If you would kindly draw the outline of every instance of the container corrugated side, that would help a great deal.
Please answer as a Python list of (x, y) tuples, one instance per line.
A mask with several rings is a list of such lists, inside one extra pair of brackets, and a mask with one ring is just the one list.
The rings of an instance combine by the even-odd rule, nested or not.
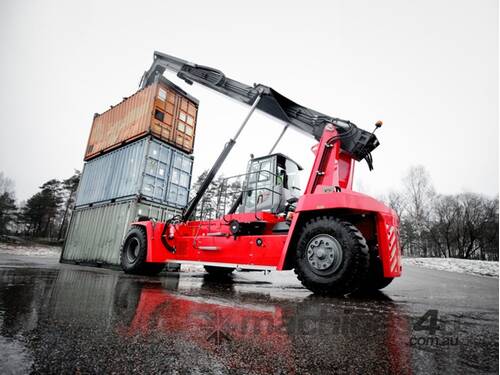
[(73, 211), (65, 244), (61, 257), (61, 261), (67, 261), (79, 263), (96, 264), (119, 265), (120, 259), (120, 248), (125, 235), (130, 227), (130, 223), (141, 217), (147, 217), (163, 221), (181, 213), (178, 209), (156, 205), (134, 199), (90, 208), (77, 209)]
[[(35, 283), (33, 297), (39, 303), (35, 306), (46, 306), (46, 311), (51, 318), (61, 324), (73, 324), (77, 320), (80, 329), (90, 329), (94, 333), (96, 328), (109, 331), (118, 327), (129, 327), (137, 313), (137, 308), (144, 285), (133, 278), (122, 277), (120, 273), (114, 273), (89, 272), (80, 268), (68, 268), (64, 267), (59, 270), (56, 278), (42, 278)], [(160, 279), (162, 286), (170, 290), (177, 289), (179, 282), (179, 274)], [(19, 319), (39, 318), (36, 315), (37, 310), (33, 309), (32, 314), (19, 316)], [(47, 330), (54, 330), (49, 324)], [(170, 262), (166, 268), (172, 268)], [(19, 276), (15, 276), (18, 281)]]
[[(113, 322), (113, 306), (119, 278), (117, 273), (92, 273), (75, 269), (62, 269), (58, 272), (56, 281), (50, 297), (49, 311), (51, 316), (54, 320), (70, 322), (84, 313), (86, 318), (79, 321), (83, 326), (104, 328), (108, 328)], [(82, 306), (86, 307), (82, 312)]]
[(157, 82), (138, 91), (107, 111), (94, 117), (85, 155), (84, 160), (90, 160), (147, 134), (153, 135), (161, 140), (173, 145), (185, 152), (192, 153), (194, 144), (198, 106), (198, 101), (164, 78), (162, 78)]
[(129, 140), (145, 135), (149, 132), (154, 96), (157, 89), (157, 85), (150, 85), (131, 96), (109, 110), (100, 115), (95, 116), (92, 126), (84, 159), (87, 160), (98, 155), (111, 148)]
[(187, 204), (191, 180), (193, 162), (192, 157), (166, 144), (151, 137), (147, 137), (94, 159), (85, 164), (77, 192), (76, 207), (80, 207), (98, 203), (103, 203), (126, 197), (139, 196), (154, 202), (182, 208)]

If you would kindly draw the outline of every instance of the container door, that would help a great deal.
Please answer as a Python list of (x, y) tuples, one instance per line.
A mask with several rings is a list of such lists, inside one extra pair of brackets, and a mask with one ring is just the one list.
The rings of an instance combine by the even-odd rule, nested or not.
[(192, 159), (188, 156), (175, 150), (172, 162), (171, 173), (168, 194), (166, 198), (168, 204), (178, 208), (182, 208), (186, 206), (188, 200), (191, 180), (192, 166)]
[(183, 212), (179, 209), (175, 209), (175, 208), (158, 205), (151, 204), (146, 202), (139, 202), (137, 206), (137, 210), (135, 220), (139, 219), (141, 217), (146, 217), (160, 221), (166, 221), (172, 218), (174, 216), (179, 215)]
[(180, 148), (188, 153), (192, 153), (194, 144), (197, 110), (196, 106), (187, 99), (179, 95), (177, 104), (178, 106), (177, 116), (175, 119), (175, 144)]
[(151, 140), (150, 142), (148, 154), (146, 158), (146, 164), (141, 191), (141, 194), (148, 199), (156, 202), (163, 203), (165, 198), (168, 183), (170, 176), (170, 168), (173, 149), (155, 140)]
[(175, 106), (177, 99), (177, 95), (173, 90), (169, 89), (162, 85), (158, 85), (158, 86), (154, 102), (154, 106), (152, 116), (151, 133), (163, 140), (167, 142), (174, 142), (174, 128)]

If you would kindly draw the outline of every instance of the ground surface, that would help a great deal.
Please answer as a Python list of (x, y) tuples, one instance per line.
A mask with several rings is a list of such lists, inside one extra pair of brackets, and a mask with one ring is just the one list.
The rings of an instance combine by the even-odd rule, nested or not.
[(318, 298), (302, 288), (292, 273), (238, 273), (231, 279), (222, 282), (213, 280), (199, 271), (148, 278), (128, 276), (116, 271), (59, 264), (57, 256), (24, 256), (1, 251), (0, 259), (0, 373), (112, 373), (254, 373), (258, 374), (289, 373), (385, 373), (403, 374), (418, 373), (498, 373), (498, 279), (405, 266), (404, 275), (378, 295), (343, 298)]

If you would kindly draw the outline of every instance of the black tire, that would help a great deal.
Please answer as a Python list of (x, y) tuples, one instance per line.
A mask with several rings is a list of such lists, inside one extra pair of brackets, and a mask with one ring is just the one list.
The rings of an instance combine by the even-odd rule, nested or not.
[(232, 272), (236, 269), (228, 267), (208, 266), (204, 266), (205, 271), (212, 276), (217, 277), (227, 277), (232, 274)]
[(124, 272), (129, 274), (150, 275), (156, 275), (164, 269), (165, 265), (164, 263), (146, 263), (147, 247), (147, 237), (145, 228), (138, 226), (134, 226), (128, 232), (123, 243), (120, 255), (120, 260), (121, 266)]
[(304, 286), (314, 293), (322, 295), (343, 295), (355, 292), (363, 283), (367, 275), (369, 262), (369, 253), (366, 241), (358, 229), (350, 223), (345, 221), (340, 221), (330, 216), (321, 216), (310, 220), (304, 225), (297, 244), (295, 273)]
[(388, 286), (393, 280), (393, 278), (388, 278), (384, 277), (383, 272), (383, 266), (381, 260), (378, 255), (376, 250), (370, 252), (370, 263), (367, 277), (360, 288), (361, 291), (366, 292), (372, 292), (380, 290)]

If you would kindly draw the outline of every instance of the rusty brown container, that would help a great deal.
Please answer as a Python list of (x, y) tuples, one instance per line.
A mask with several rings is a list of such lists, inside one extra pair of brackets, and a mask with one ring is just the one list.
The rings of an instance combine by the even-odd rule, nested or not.
[(194, 144), (198, 106), (198, 100), (186, 93), (180, 88), (162, 76), (158, 81), (137, 92), (102, 114), (95, 114), (85, 154), (84, 160), (86, 161), (103, 154), (120, 146), (149, 134), (178, 148), (187, 153), (192, 153)]

